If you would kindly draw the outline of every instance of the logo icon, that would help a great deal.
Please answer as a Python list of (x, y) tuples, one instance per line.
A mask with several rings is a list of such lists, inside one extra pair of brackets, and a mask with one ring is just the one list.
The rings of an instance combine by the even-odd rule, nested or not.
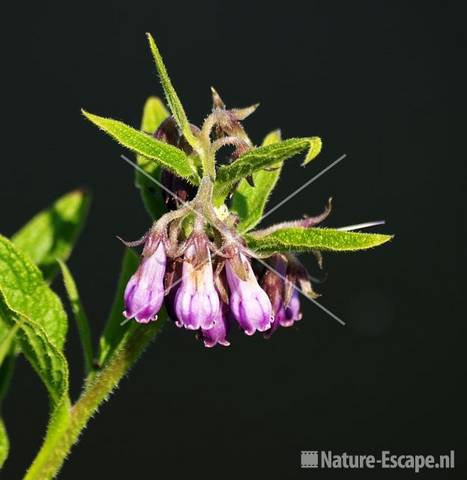
[(318, 466), (318, 451), (301, 451), (301, 468), (317, 468)]

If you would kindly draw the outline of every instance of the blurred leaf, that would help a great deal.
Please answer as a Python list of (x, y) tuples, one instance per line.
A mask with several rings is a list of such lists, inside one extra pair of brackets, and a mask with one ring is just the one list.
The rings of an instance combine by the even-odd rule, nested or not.
[(2, 312), (0, 309), (0, 320), (6, 323), (5, 334), (0, 340), (0, 471), (8, 456), (9, 450), (9, 441), (8, 436), (1, 414), (1, 408), (4, 397), (5, 398), (10, 382), (12, 376), (16, 358), (15, 345), (15, 338), (19, 327), (7, 325), (7, 318), (2, 318)]
[(16, 357), (16, 353), (15, 346), (17, 342), (13, 342), (9, 351), (0, 366), (0, 407), (6, 395), (12, 375), (14, 368)]
[(52, 279), (58, 268), (57, 259), (66, 260), (69, 256), (81, 230), (85, 222), (89, 207), (90, 197), (88, 193), (80, 190), (76, 190), (61, 197), (52, 205), (35, 216), (22, 228), (12, 238), (13, 243), (35, 263), (42, 271), (47, 282)]
[(84, 116), (101, 129), (119, 142), (123, 146), (137, 153), (157, 162), (170, 171), (192, 183), (198, 183), (198, 177), (196, 172), (192, 166), (189, 158), (183, 151), (174, 146), (162, 142), (119, 121), (91, 114), (83, 110)]
[[(152, 219), (158, 218), (164, 213), (165, 209), (163, 199), (161, 193), (161, 189), (145, 175), (136, 169), (135, 174), (135, 183), (140, 192), (145, 207)], [(153, 134), (159, 126), (169, 115), (165, 107), (159, 98), (155, 97), (149, 97), (144, 107), (141, 125), (141, 130), (149, 134)], [(137, 155), (137, 164), (149, 175), (159, 181), (160, 181), (161, 168), (160, 164), (148, 159), (141, 155)]]
[(140, 261), (139, 257), (132, 249), (126, 249), (123, 257), (120, 276), (118, 282), (115, 296), (111, 311), (99, 343), (99, 350), (98, 362), (99, 366), (103, 366), (106, 360), (117, 346), (132, 323), (131, 321), (121, 325), (125, 318), (122, 313), (124, 309), (123, 297), (125, 288), (130, 278), (137, 269)]
[(0, 469), (1, 469), (5, 461), (8, 456), (9, 448), (9, 442), (8, 435), (3, 421), (0, 417)]
[(305, 160), (302, 165), (306, 165), (320, 153), (322, 143), (320, 137), (311, 137), (307, 138), (295, 138), (257, 148), (249, 151), (232, 163), (220, 167), (217, 174), (216, 183), (214, 191), (214, 195), (218, 203), (223, 200), (236, 183), (258, 171), (268, 167), (274, 167), (286, 160), (295, 156), (307, 149), (307, 154)]
[(2, 338), (0, 338), (0, 365), (2, 365), (5, 359), (11, 350), (12, 346), (13, 346), (16, 334), (20, 326), (21, 325), (17, 324), (12, 327), (8, 329)]
[(190, 125), (183, 107), (170, 79), (157, 46), (151, 34), (146, 33), (150, 47), (156, 66), (164, 92), (168, 106), (187, 141), (194, 148), (197, 146), (198, 142), (196, 138), (192, 133)]
[[(262, 217), (266, 203), (278, 180), (282, 169), (282, 164), (279, 164), (269, 171), (265, 170), (256, 171), (253, 175), (253, 186), (249, 184), (246, 179), (241, 180), (233, 196), (231, 210), (239, 216), (240, 220), (238, 227), (238, 231), (242, 233), (252, 229), (259, 223)], [(272, 145), (281, 141), (281, 135), (280, 130), (275, 130), (267, 135), (263, 141), (262, 146)]]
[(392, 239), (391, 235), (348, 232), (334, 229), (322, 228), (285, 228), (263, 235), (259, 232), (245, 236), (249, 247), (253, 250), (262, 253), (270, 253), (280, 251), (288, 251), (305, 252), (315, 250), (342, 251), (354, 251), (372, 248), (380, 245)]
[(60, 261), (60, 267), (62, 271), (64, 285), (68, 295), (71, 306), (76, 322), (84, 357), (84, 370), (86, 375), (93, 370), (93, 354), (91, 334), (88, 319), (80, 299), (79, 293), (75, 282), (70, 271), (64, 262)]
[[(8, 455), (9, 449), (9, 441), (8, 436), (1, 414), (1, 406), (8, 389), (13, 372), (16, 358), (15, 347), (14, 341), (10, 345), (10, 349), (0, 363), (0, 471)], [(13, 331), (13, 328), (9, 329)]]
[(60, 350), (62, 350), (67, 330), (67, 317), (59, 298), (46, 284), (39, 269), (6, 238), (0, 235), (0, 289), (10, 310), (17, 312), (33, 321), (42, 327), (51, 343)]
[(143, 113), (141, 125), (141, 130), (146, 133), (150, 135), (154, 134), (160, 125), (169, 115), (169, 113), (160, 98), (152, 96), (147, 99), (143, 109)]

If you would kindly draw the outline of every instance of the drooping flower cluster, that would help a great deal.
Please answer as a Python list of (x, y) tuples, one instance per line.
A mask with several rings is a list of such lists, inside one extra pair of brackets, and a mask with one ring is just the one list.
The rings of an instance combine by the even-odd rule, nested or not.
[[(162, 180), (170, 194), (164, 193), (165, 203), (169, 212), (156, 222), (145, 237), (141, 264), (128, 283), (124, 296), (125, 310), (124, 315), (127, 319), (134, 318), (137, 322), (146, 323), (157, 319), (157, 314), (164, 302), (168, 313), (177, 327), (195, 331), (207, 347), (218, 345), (229, 346), (228, 335), (234, 323), (249, 336), (260, 331), (267, 338), (281, 326), (288, 327), (301, 319), (299, 291), (305, 289), (307, 294), (313, 294), (306, 271), (293, 255), (274, 254), (266, 260), (268, 267), (256, 274), (252, 265), (256, 258), (235, 231), (236, 217), (232, 214), (221, 220), (213, 208), (209, 219), (209, 205), (204, 204), (199, 208), (200, 187), (195, 198), (195, 189), (190, 184), (168, 172), (162, 171)], [(213, 112), (204, 124), (211, 122), (211, 135), (215, 137), (214, 146), (232, 144), (235, 148), (232, 154), (234, 159), (252, 147), (240, 121), (254, 109), (227, 110), (217, 93), (213, 91)], [(188, 153), (192, 150), (181, 134), (173, 118), (169, 116), (154, 134), (155, 138), (174, 145)], [(199, 133), (199, 129), (192, 127), (193, 133)], [(322, 219), (315, 218), (315, 224)]]
[[(228, 110), (216, 90), (212, 89), (212, 111), (199, 128), (190, 123), (171, 81), (153, 36), (147, 34), (149, 43), (170, 113), (158, 98), (150, 97), (145, 105), (141, 132), (121, 122), (82, 111), (86, 118), (138, 156), (136, 184), (140, 188), (145, 205), (151, 215), (159, 217), (140, 242), (123, 242), (130, 247), (144, 244), (140, 266), (129, 281), (124, 294), (124, 317), (143, 323), (154, 321), (164, 302), (167, 311), (177, 327), (197, 332), (207, 347), (230, 344), (227, 338), (232, 325), (236, 324), (249, 336), (259, 331), (267, 338), (280, 327), (290, 327), (302, 318), (299, 294), (312, 299), (317, 296), (312, 287), (309, 274), (292, 252), (312, 252), (322, 269), (321, 250), (340, 251), (357, 251), (380, 245), (392, 239), (389, 235), (360, 233), (349, 231), (385, 223), (380, 221), (354, 225), (338, 229), (314, 228), (330, 214), (331, 202), (319, 216), (284, 222), (259, 230), (255, 228), (263, 219), (327, 170), (342, 160), (344, 155), (268, 212), (264, 213), (267, 201), (278, 180), (285, 161), (306, 152), (302, 165), (306, 166), (321, 152), (322, 140), (315, 136), (282, 140), (280, 130), (269, 133), (258, 148), (253, 144), (241, 123), (259, 106)], [(226, 146), (231, 150), (225, 155), (219, 157), (218, 152)], [(151, 180), (162, 189), (156, 192)], [(340, 320), (323, 307), (335, 319)]]
[(213, 260), (211, 252), (213, 247), (207, 236), (196, 232), (185, 242), (182, 255), (168, 260), (168, 252), (174, 250), (156, 230), (147, 236), (140, 266), (128, 283), (124, 296), (126, 318), (134, 318), (137, 322), (144, 323), (155, 320), (164, 300), (168, 312), (177, 327), (197, 331), (208, 348), (217, 344), (226, 346), (230, 344), (227, 338), (232, 325), (236, 324), (248, 335), (264, 331), (266, 339), (280, 327), (289, 327), (301, 319), (299, 293), (300, 285), (309, 281), (303, 268), (293, 256), (277, 254), (268, 260), (271, 269), (266, 269), (258, 277), (254, 272), (246, 249), (232, 248), (230, 253), (218, 255)]

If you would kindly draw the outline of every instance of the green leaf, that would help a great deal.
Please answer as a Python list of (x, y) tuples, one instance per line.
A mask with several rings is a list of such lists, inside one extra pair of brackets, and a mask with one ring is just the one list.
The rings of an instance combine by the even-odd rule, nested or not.
[(13, 324), (19, 325), (19, 331), (17, 337), (21, 345), (21, 349), (43, 382), (47, 389), (54, 408), (63, 400), (63, 396), (68, 392), (68, 366), (65, 358), (61, 351), (52, 341), (41, 324), (32, 320), (19, 311), (11, 307), (3, 291), (0, 291), (3, 296), (0, 300), (0, 314), (5, 317), (8, 317)]
[(9, 450), (9, 442), (8, 435), (3, 421), (0, 417), (0, 469), (1, 469), (5, 461), (8, 456)]
[(301, 228), (296, 227), (280, 229), (266, 235), (256, 234), (250, 234), (245, 237), (250, 248), (260, 253), (271, 253), (281, 251), (286, 251), (305, 252), (315, 250), (342, 251), (357, 251), (372, 248), (380, 245), (392, 239), (391, 235), (348, 232), (334, 229), (322, 228)]
[[(279, 164), (269, 171), (265, 170), (261, 170), (254, 173), (252, 177), (254, 186), (251, 186), (246, 179), (241, 180), (233, 197), (231, 210), (239, 216), (240, 220), (237, 230), (241, 233), (247, 232), (256, 226), (261, 221), (265, 206), (271, 193), (275, 187), (279, 178), (283, 164)], [(263, 141), (263, 146), (273, 145), (281, 141), (281, 135), (280, 130), (275, 130), (267, 135)]]
[(146, 33), (151, 50), (165, 95), (167, 103), (176, 121), (189, 144), (195, 149), (198, 145), (198, 141), (193, 134), (187, 117), (182, 105), (169, 77), (156, 43), (150, 33)]
[[(9, 451), (9, 441), (8, 436), (1, 414), (1, 409), (2, 403), (6, 395), (12, 376), (16, 358), (15, 343), (15, 337), (19, 326), (8, 327), (7, 334), (0, 341), (0, 471), (8, 455)], [(0, 318), (2, 315), (1, 310), (0, 312)], [(6, 317), (3, 321), (7, 321)]]
[[(161, 193), (161, 189), (149, 178), (138, 170), (135, 170), (135, 183), (140, 192), (145, 208), (153, 219), (159, 218), (164, 213), (165, 209)], [(144, 107), (141, 125), (141, 130), (149, 134), (153, 134), (159, 126), (169, 115), (165, 107), (159, 98), (155, 97), (149, 97)], [(160, 181), (161, 165), (141, 155), (137, 155), (137, 164), (150, 176)]]
[(42, 271), (46, 280), (51, 281), (58, 268), (56, 259), (66, 260), (69, 256), (83, 226), (88, 212), (90, 200), (89, 194), (81, 190), (75, 190), (61, 197), (52, 205), (35, 216), (20, 230), (12, 238), (13, 243), (35, 263)]
[(6, 395), (14, 369), (17, 354), (15, 348), (17, 342), (13, 342), (9, 351), (0, 366), (0, 407)]
[(216, 183), (214, 193), (216, 200), (216, 204), (223, 200), (236, 183), (257, 171), (269, 167), (274, 167), (286, 160), (308, 150), (305, 160), (302, 165), (305, 165), (318, 155), (321, 149), (321, 140), (318, 136), (308, 138), (293, 138), (277, 143), (257, 148), (249, 151), (231, 164), (220, 167), (217, 174)]
[(60, 351), (63, 347), (67, 328), (67, 317), (59, 298), (46, 284), (39, 269), (6, 238), (0, 235), (0, 289), (10, 310), (17, 312), (40, 325), (46, 333), (48, 338)]
[(70, 271), (64, 262), (60, 261), (60, 266), (62, 273), (65, 288), (67, 292), (71, 306), (76, 322), (84, 357), (84, 369), (86, 375), (93, 370), (93, 354), (91, 333), (88, 319), (83, 306), (81, 302), (79, 293), (76, 284)]
[(0, 365), (2, 365), (4, 360), (12, 349), (17, 331), (18, 331), (21, 325), (17, 324), (7, 330), (5, 335), (0, 339)]
[(153, 135), (160, 125), (169, 115), (169, 113), (160, 98), (152, 96), (147, 99), (143, 109), (143, 113), (141, 125), (141, 130), (149, 135)]
[(145, 133), (139, 131), (130, 127), (119, 121), (95, 115), (82, 110), (84, 116), (101, 129), (119, 142), (123, 146), (137, 153), (157, 162), (167, 169), (193, 183), (198, 183), (198, 177), (196, 172), (192, 166), (189, 158), (183, 151), (174, 146), (159, 141)]
[[(19, 323), (20, 327), (18, 339), (21, 349), (43, 382), (49, 394), (51, 405), (51, 413), (47, 431), (47, 438), (56, 437), (70, 424), (70, 401), (68, 393), (69, 383), (69, 373), (67, 361), (61, 351), (54, 345), (41, 325), (27, 317), (18, 311), (12, 310), (0, 293), (0, 314), (9, 317), (11, 321)], [(40, 478), (52, 478), (48, 476)]]
[(128, 322), (122, 325), (125, 318), (122, 313), (124, 309), (123, 296), (126, 285), (131, 277), (138, 267), (139, 263), (139, 257), (132, 249), (127, 249), (123, 257), (121, 269), (114, 301), (112, 306), (111, 311), (99, 343), (98, 365), (102, 367), (123, 338), (132, 322)]

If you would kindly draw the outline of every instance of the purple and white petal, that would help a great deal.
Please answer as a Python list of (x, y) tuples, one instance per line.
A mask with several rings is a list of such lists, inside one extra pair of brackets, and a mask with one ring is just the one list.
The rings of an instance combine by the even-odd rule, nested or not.
[(243, 263), (248, 275), (246, 280), (240, 279), (232, 268), (230, 260), (226, 261), (226, 269), (227, 279), (230, 290), (230, 301), (229, 306), (233, 315), (241, 327), (247, 335), (252, 335), (257, 331), (263, 332), (269, 329), (273, 320), (273, 312), (271, 303), (266, 293), (258, 284), (250, 263), (241, 252), (240, 259)]
[(123, 315), (128, 319), (135, 318), (136, 322), (147, 323), (157, 318), (157, 314), (161, 308), (164, 296), (164, 288), (163, 281), (166, 265), (166, 256), (163, 244), (161, 241), (155, 251), (151, 254), (144, 257), (138, 269), (130, 279), (126, 287), (124, 294), (124, 300), (125, 308)]

